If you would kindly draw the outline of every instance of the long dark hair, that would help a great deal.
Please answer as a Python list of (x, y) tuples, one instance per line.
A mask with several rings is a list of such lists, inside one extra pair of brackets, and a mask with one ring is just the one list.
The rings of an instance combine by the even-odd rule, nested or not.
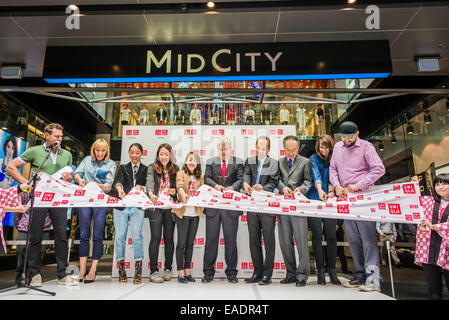
[(189, 170), (187, 166), (187, 162), (191, 154), (192, 155), (193, 155), (197, 163), (197, 167), (195, 168), (193, 173), (194, 177), (198, 179), (201, 178), (202, 172), (200, 158), (197, 154), (193, 152), (189, 152), (189, 153), (186, 158), (182, 168), (187, 175), (192, 175)]
[(134, 143), (130, 145), (128, 152), (130, 151), (132, 147), (136, 147), (141, 151), (139, 152), (143, 153), (143, 148), (141, 144), (137, 143)]
[(162, 175), (163, 173), (163, 166), (159, 158), (159, 153), (162, 148), (164, 148), (168, 150), (170, 155), (169, 160), (167, 164), (167, 171), (169, 175), (170, 176), (174, 175), (179, 169), (179, 167), (174, 163), (175, 159), (174, 157), (172, 148), (170, 144), (164, 143), (158, 147), (156, 155), (156, 158), (154, 162), (154, 169), (158, 174)]
[(7, 145), (10, 141), (11, 142), (13, 146), (14, 152), (12, 157), (13, 159), (17, 157), (17, 143), (16, 138), (12, 136), (8, 136), (5, 141), (3, 148), (4, 147), (5, 158), (6, 157), (6, 153)]
[(441, 198), (437, 193), (435, 187), (437, 183), (449, 184), (449, 173), (443, 173), (445, 174), (440, 174), (436, 176), (433, 182), (434, 197), (437, 202), (441, 202)]
[[(323, 161), (330, 162), (330, 161), (335, 143), (334, 139), (330, 136), (326, 134), (319, 135), (316, 140), (315, 149), (315, 150), (317, 154)], [(327, 157), (324, 157), (320, 152), (320, 143), (324, 146), (328, 148), (329, 148), (329, 153)]]

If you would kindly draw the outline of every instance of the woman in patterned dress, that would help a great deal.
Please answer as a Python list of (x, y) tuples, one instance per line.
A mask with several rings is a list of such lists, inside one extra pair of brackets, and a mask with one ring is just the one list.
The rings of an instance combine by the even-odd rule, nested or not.
[(448, 220), (449, 210), (449, 174), (440, 174), (435, 177), (434, 184), (435, 197), (426, 196), (422, 196), (420, 200), (423, 208), (424, 217), (417, 229), (416, 236), (416, 241), (415, 264), (422, 266), (424, 272), (427, 280), (428, 288), (428, 298), (434, 300), (442, 299), (442, 277), (444, 276), (447, 288), (449, 289), (449, 224)]

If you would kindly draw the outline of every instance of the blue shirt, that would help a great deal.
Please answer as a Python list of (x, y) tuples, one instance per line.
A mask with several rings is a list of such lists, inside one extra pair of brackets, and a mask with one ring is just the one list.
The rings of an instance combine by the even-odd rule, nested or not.
[(109, 188), (106, 192), (110, 191), (112, 186), (115, 174), (116, 168), (115, 162), (109, 159), (109, 160), (98, 162), (93, 160), (91, 156), (86, 156), (82, 161), (74, 173), (74, 175), (77, 174), (88, 183), (89, 182), (96, 182), (100, 184), (108, 184)]
[(307, 194), (307, 198), (315, 200), (320, 200), (318, 192), (316, 186), (317, 183), (321, 183), (323, 191), (327, 193), (328, 192), (328, 188), (331, 184), (329, 180), (329, 162), (324, 161), (315, 153), (309, 158), (311, 162), (312, 168), (313, 185)]

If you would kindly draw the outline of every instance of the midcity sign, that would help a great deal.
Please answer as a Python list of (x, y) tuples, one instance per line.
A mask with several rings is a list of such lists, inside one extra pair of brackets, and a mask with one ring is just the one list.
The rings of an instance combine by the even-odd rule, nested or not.
[[(224, 73), (228, 73), (234, 71), (238, 73), (242, 71), (241, 59), (247, 59), (249, 63), (245, 63), (249, 70), (243, 70), (243, 72), (256, 72), (257, 61), (263, 59), (267, 59), (271, 65), (271, 72), (277, 72), (276, 63), (283, 53), (282, 51), (278, 52), (272, 56), (270, 52), (248, 52), (244, 53), (238, 52), (233, 53), (231, 49), (222, 48), (214, 52), (210, 58), (210, 64), (217, 72)], [(158, 57), (156, 55), (152, 50), (147, 50), (147, 56), (146, 73), (151, 74), (154, 68), (165, 70), (166, 74), (175, 73), (197, 73), (202, 71), (206, 65), (206, 58), (201, 54), (196, 53), (178, 54), (172, 54), (172, 50), (166, 50), (162, 56)], [(172, 68), (174, 59), (177, 63), (176, 68)], [(227, 59), (222, 59), (225, 55)]]
[(390, 49), (388, 40), (363, 41), (295, 42), (211, 44), (102, 46), (47, 47), (44, 65), (43, 78), (51, 83), (126, 82), (214, 81), (253, 80), (298, 80), (362, 78), (376, 78), (388, 76), (392, 71)]

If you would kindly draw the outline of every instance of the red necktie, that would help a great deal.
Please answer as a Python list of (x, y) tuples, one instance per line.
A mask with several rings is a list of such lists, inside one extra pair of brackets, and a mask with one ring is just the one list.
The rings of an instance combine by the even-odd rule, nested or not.
[(221, 167), (222, 171), (222, 174), (223, 184), (225, 180), (226, 170), (226, 164), (224, 160), (222, 163), (222, 169)]

